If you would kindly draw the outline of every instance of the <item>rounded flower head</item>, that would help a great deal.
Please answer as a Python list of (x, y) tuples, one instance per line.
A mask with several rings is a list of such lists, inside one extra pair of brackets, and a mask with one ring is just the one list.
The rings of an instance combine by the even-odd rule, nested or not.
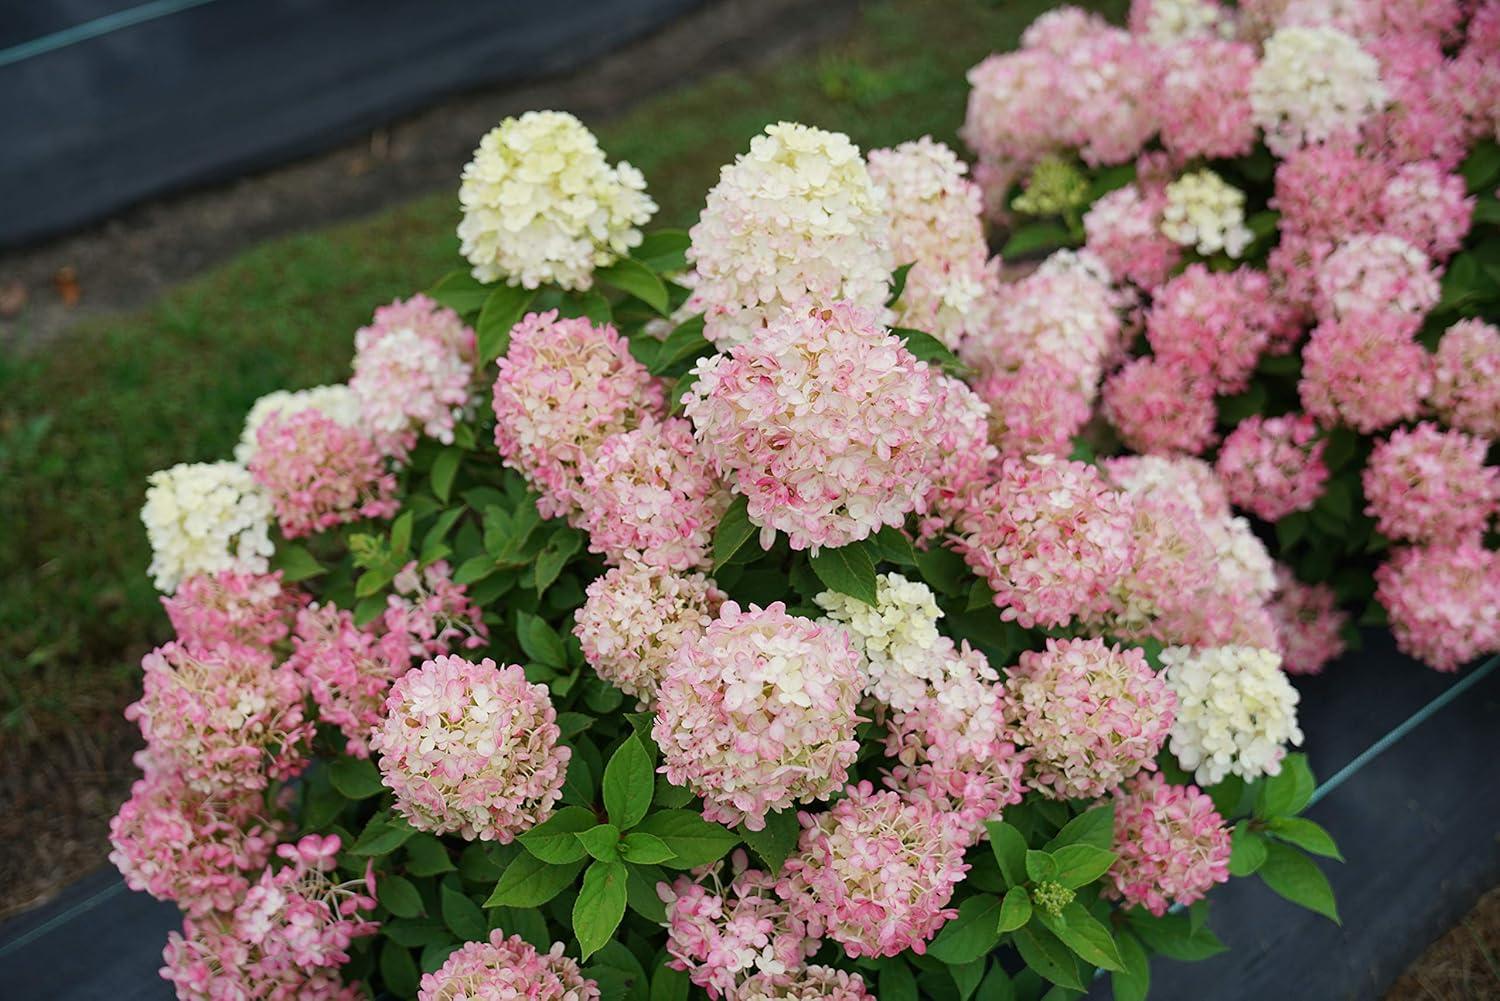
[(1368, 153), (1350, 136), (1343, 136), (1292, 151), (1275, 168), (1275, 190), (1269, 206), (1280, 213), (1279, 226), (1284, 236), (1291, 233), (1307, 239), (1337, 242), (1354, 233), (1377, 231), (1380, 227), (1382, 194), (1392, 175), (1388, 163)]
[(410, 561), (394, 576), (382, 622), (389, 634), (401, 637), (411, 657), (430, 658), (450, 653), (459, 648), (477, 649), (483, 646), (489, 632), (482, 620), (482, 612), (467, 596), (465, 586), (453, 582), (449, 563), (440, 560), (419, 569), (418, 561)]
[(864, 538), (886, 525), (900, 525), (909, 513), (922, 510), (940, 457), (934, 447), (940, 422), (933, 373), (867, 313), (846, 303), (779, 320), (752, 339), (698, 363), (696, 385), (686, 399), (685, 413), (693, 421), (700, 447), (733, 490), (747, 498), (749, 519), (762, 528), (762, 544), (768, 548), (776, 530), (785, 531), (793, 549), (836, 547)]
[(1232, 13), (1214, 0), (1132, 0), (1129, 13), (1129, 27), (1131, 32), (1148, 40), (1157, 46), (1168, 47), (1186, 40), (1208, 38), (1233, 38), (1235, 27)]
[(369, 758), (369, 739), (382, 721), (385, 698), (392, 682), (407, 671), (411, 664), (406, 635), (398, 632), (378, 633), (355, 626), (352, 614), (331, 604), (307, 606), (298, 616), (293, 637), (294, 650), (286, 665), (298, 672), (305, 680), (322, 722), (338, 728), (346, 740), (345, 752), (359, 758)]
[(1162, 145), (1180, 160), (1229, 158), (1247, 155), (1256, 141), (1256, 126), (1252, 118), (1250, 88), (1258, 62), (1254, 48), (1247, 43), (1211, 37), (1200, 37), (1159, 50), (1161, 60), (1155, 101)]
[(840, 592), (825, 591), (815, 596), (815, 602), (829, 613), (829, 619), (846, 629), (856, 649), (867, 658), (871, 694), (885, 703), (909, 709), (927, 694), (928, 683), (923, 677), (922, 664), (942, 647), (944, 637), (937, 631), (936, 622), (943, 615), (930, 588), (896, 573), (881, 573), (876, 577), (876, 600), (874, 605)]
[(379, 754), (383, 782), (394, 792), (396, 809), (417, 829), (440, 834), (457, 833), (466, 839), (505, 843), (549, 817), (560, 795), (571, 751), (559, 743), (560, 733), (546, 686), (528, 683), (520, 666), (497, 667), (489, 658), (475, 664), (457, 657), (441, 656), (402, 676), (393, 686), (385, 704), (385, 720), (369, 742)]
[(1215, 883), (1228, 882), (1231, 834), (1209, 797), (1194, 786), (1171, 786), (1161, 775), (1138, 775), (1114, 794), (1115, 817), (1112, 849), (1117, 856), (1103, 882), (1103, 893), (1110, 898), (1141, 906), (1160, 918), (1171, 905), (1187, 906), (1202, 898)]
[(1366, 512), (1376, 518), (1376, 530), (1393, 539), (1422, 543), (1450, 543), (1481, 536), (1500, 504), (1500, 469), (1484, 465), (1489, 442), (1457, 431), (1443, 431), (1430, 422), (1422, 422), (1410, 430), (1398, 428), (1373, 448), (1362, 476), (1367, 505)]
[(1348, 614), (1338, 608), (1336, 592), (1324, 583), (1305, 584), (1296, 579), (1287, 567), (1277, 566), (1277, 591), (1269, 608), (1275, 623), (1278, 645), (1283, 657), (1283, 669), (1289, 674), (1318, 674), (1329, 661), (1342, 655), (1345, 649), (1343, 631), (1349, 620)]
[(958, 911), (948, 907), (954, 888), (969, 870), (963, 859), (964, 844), (950, 816), (928, 801), (907, 799), (866, 782), (847, 788), (847, 796), (821, 815), (799, 814), (803, 828), (797, 852), (786, 862), (777, 893), (788, 899), (793, 913), (806, 922), (812, 934), (837, 940), (852, 958), (892, 956), (908, 948), (922, 955), (930, 938)]
[(705, 336), (722, 347), (746, 341), (761, 328), (805, 309), (846, 301), (870, 310), (881, 320), (893, 264), (884, 195), (872, 182), (858, 148), (844, 135), (784, 121), (767, 127), (733, 163), (723, 168), (697, 224), (690, 231), (692, 244), (687, 253), (699, 276), (693, 299), (706, 314)]
[(256, 452), (249, 465), (250, 474), (269, 497), (283, 534), (290, 538), (307, 535), (363, 518), (390, 518), (399, 508), (396, 477), (386, 469), (385, 459), (375, 442), (361, 430), (346, 427), (310, 408), (287, 416), (278, 413), (267, 419), (258, 432)]
[(1444, 260), (1456, 251), (1469, 231), (1476, 200), (1468, 194), (1462, 174), (1445, 171), (1434, 162), (1425, 161), (1406, 165), (1399, 169), (1386, 185), (1381, 195), (1380, 208), (1384, 231), (1402, 239), (1434, 260)]
[(1230, 272), (1215, 272), (1195, 263), (1159, 288), (1147, 316), (1147, 337), (1155, 356), (1165, 362), (1182, 364), (1192, 372), (1207, 379), (1215, 392), (1228, 395), (1245, 391), (1261, 354), (1266, 350), (1277, 327), (1283, 322), (1281, 310), (1273, 300), (1269, 278), (1262, 272), (1243, 267)]
[[(1384, 112), (1365, 123), (1362, 132), (1367, 145), (1395, 164), (1431, 160), (1445, 168), (1455, 168), (1468, 153), (1471, 140), (1465, 110), (1484, 101), (1485, 83), (1468, 74), (1464, 61), (1449, 58), (1440, 39), (1412, 32), (1409, 16), (1397, 30), (1368, 40), (1368, 48), (1381, 64), (1381, 76), (1392, 100)], [(1417, 5), (1431, 11), (1445, 6), (1456, 13), (1460, 0), (1413, 0), (1405, 6)], [(1397, 8), (1395, 2), (1371, 6)], [(1488, 95), (1497, 92), (1490, 82)]]
[(843, 630), (787, 614), (782, 603), (742, 611), (735, 602), (724, 602), (718, 618), (696, 640), (683, 644), (661, 680), (653, 735), (662, 751), (661, 771), (673, 785), (685, 785), (704, 798), (704, 817), (729, 824), (743, 822), (749, 830), (762, 830), (767, 812), (826, 798), (842, 785), (859, 749), (854, 734), (863, 682), (861, 659)]
[(1272, 417), (1253, 415), (1241, 421), (1226, 438), (1219, 452), (1215, 468), (1232, 502), (1237, 506), (1273, 523), (1293, 512), (1311, 510), (1323, 491), (1330, 472), (1323, 460), (1325, 442), (1318, 437), (1316, 422), (1304, 413)]
[(959, 510), (970, 489), (988, 478), (990, 468), (1000, 453), (989, 440), (989, 422), (993, 415), (987, 403), (962, 380), (939, 373), (934, 379), (937, 430), (934, 441), (935, 463), (932, 469), (933, 487), (927, 498), (929, 517), (923, 520), (921, 529), (925, 537), (936, 531)]
[(1358, 234), (1347, 239), (1325, 259), (1317, 271), (1315, 308), (1321, 320), (1340, 319), (1367, 312), (1393, 312), (1421, 319), (1438, 301), (1440, 294), (1438, 271), (1423, 253), (1398, 236), (1382, 234)]
[(1074, 437), (1087, 423), (1092, 413), (1088, 397), (1079, 391), (1067, 368), (1050, 359), (1043, 358), (1013, 371), (995, 371), (981, 377), (975, 384), (975, 392), (990, 405), (989, 438), (1001, 453), (1019, 456), (1039, 454), (1068, 455), (1072, 450)]
[(358, 400), (364, 424), (385, 453), (403, 455), (414, 445), (417, 432), (451, 445), (456, 422), (462, 418), (471, 399), (476, 363), (476, 335), (455, 312), (421, 294), (377, 308), (371, 324), (357, 331), (350, 389)]
[(1154, 289), (1165, 281), (1181, 259), (1182, 250), (1176, 242), (1161, 231), (1161, 218), (1166, 196), (1159, 190), (1144, 191), (1137, 185), (1131, 184), (1112, 191), (1095, 201), (1083, 217), (1087, 248), (1104, 262), (1116, 279), (1131, 282), (1147, 290)]
[(1295, 710), (1300, 696), (1281, 669), (1281, 657), (1272, 650), (1243, 646), (1226, 646), (1196, 650), (1185, 647), (1169, 647), (1161, 654), (1167, 683), (1177, 696), (1178, 712), (1170, 734), (1170, 749), (1183, 768), (1194, 773), (1201, 786), (1213, 786), (1232, 773), (1250, 781), (1267, 774), (1278, 775), (1288, 742), (1300, 746), (1302, 739)]
[(1250, 98), (1254, 122), (1264, 131), (1266, 144), (1277, 156), (1284, 156), (1302, 145), (1320, 142), (1343, 132), (1357, 130), (1366, 120), (1383, 109), (1388, 101), (1377, 61), (1352, 37), (1332, 27), (1286, 27), (1279, 30), (1265, 42), (1262, 60), (1251, 81)]
[(183, 579), (195, 574), (232, 570), (247, 573), (266, 573), (273, 548), (269, 535), (272, 506), (244, 466), (230, 462), (181, 464), (151, 474), (141, 515), (153, 553), (148, 571), (158, 590), (172, 594)]
[(1468, 540), (1452, 545), (1406, 547), (1397, 549), (1389, 560), (1375, 570), (1376, 598), (1387, 613), (1399, 649), (1440, 671), (1452, 671), (1479, 656), (1500, 650), (1500, 553), (1485, 548), (1478, 541)]
[(985, 286), (987, 246), (981, 219), (982, 198), (978, 185), (964, 177), (968, 167), (945, 145), (926, 137), (888, 150), (871, 150), (868, 156), (870, 177), (887, 199), (891, 221), (891, 253), (895, 265), (911, 264), (903, 290), (895, 306), (895, 325), (925, 331), (955, 350), (975, 320), (977, 307)]
[(796, 970), (778, 974), (760, 973), (748, 979), (734, 994), (735, 1001), (874, 1001), (875, 997), (867, 988), (862, 976), (829, 967), (810, 965)]
[(1138, 771), (1155, 769), (1155, 759), (1173, 723), (1177, 700), (1138, 649), (1109, 646), (1099, 639), (1048, 640), (1045, 651), (1024, 651), (1006, 681), (1016, 742), (1029, 750), (1028, 783), (1045, 796), (1056, 799), (1099, 798)]
[(1417, 415), (1432, 384), (1432, 357), (1415, 339), (1416, 322), (1410, 317), (1391, 312), (1358, 313), (1339, 320), (1322, 322), (1313, 331), (1303, 351), (1303, 371), (1298, 390), (1304, 409), (1326, 427), (1344, 423), (1365, 435)]
[(1222, 252), (1232, 258), (1240, 257), (1254, 236), (1245, 224), (1245, 195), (1210, 170), (1205, 169), (1183, 175), (1166, 186), (1161, 228), (1163, 234), (1182, 246), (1192, 248), (1205, 257)]
[(1105, 484), (1092, 466), (1049, 456), (1035, 456), (1025, 459), (1005, 457), (997, 467), (994, 481), (976, 494), (958, 520), (956, 547), (972, 569), (987, 580), (1003, 618), (1024, 626), (1059, 626), (1103, 608), (1108, 590), (1128, 564), (1129, 507), (1118, 493)]
[(1125, 445), (1138, 453), (1168, 455), (1180, 453), (1199, 454), (1214, 442), (1217, 416), (1212, 382), (1180, 362), (1142, 356), (1130, 361), (1106, 380), (1103, 391), (1102, 412)]
[(584, 976), (577, 962), (563, 954), (563, 944), (556, 942), (547, 953), (542, 953), (517, 935), (506, 936), (501, 929), (490, 931), (489, 941), (469, 941), (453, 952), (435, 972), (423, 974), (418, 993), (418, 1001), (507, 1001), (524, 998), (530, 1001), (597, 1001), (602, 996), (597, 982)]
[(640, 426), (646, 416), (661, 410), (662, 389), (642, 365), (631, 356), (627, 343), (612, 326), (594, 327), (587, 318), (559, 319), (555, 311), (527, 315), (513, 329), (507, 355), (499, 360), (493, 395), (496, 445), (506, 465), (520, 472), (539, 494), (538, 509), (545, 518), (566, 514), (576, 517), (581, 507), (583, 470), (606, 437)]
[(641, 242), (639, 227), (649, 221), (658, 206), (645, 194), (645, 182), (639, 171), (623, 161), (611, 168), (595, 137), (576, 117), (564, 112), (534, 111), (506, 120), (486, 134), (463, 171), (459, 197), (464, 216), (458, 228), (462, 254), (470, 261), (474, 278), (484, 284), (499, 280), (533, 289), (550, 282), (569, 290), (591, 288), (593, 270), (611, 264)]
[(179, 641), (197, 646), (213, 646), (223, 643), (268, 647), (287, 637), (299, 606), (307, 599), (293, 588), (283, 587), (281, 571), (265, 574), (252, 574), (226, 570), (211, 574), (198, 574), (184, 580), (174, 595), (161, 599)]
[(695, 443), (691, 423), (675, 418), (660, 423), (647, 416), (640, 428), (607, 437), (583, 470), (581, 527), (589, 534), (589, 549), (613, 564), (634, 561), (678, 572), (710, 566), (712, 533), (732, 500)]
[(247, 466), (258, 447), (258, 437), (261, 426), (273, 415), (287, 417), (304, 410), (316, 410), (340, 425), (351, 428), (359, 427), (366, 419), (361, 407), (361, 402), (350, 385), (334, 384), (293, 391), (277, 390), (258, 398), (252, 406), (246, 418), (240, 438), (234, 449), (235, 461)]
[(1434, 363), (1433, 384), (1430, 399), (1433, 408), (1446, 424), (1459, 430), (1489, 438), (1500, 438), (1500, 328), (1478, 319), (1464, 319), (1454, 324), (1446, 330), (1439, 341)]
[(726, 597), (711, 580), (698, 573), (686, 575), (628, 562), (607, 572), (588, 586), (585, 601), (576, 613), (575, 631), (585, 658), (599, 676), (636, 700), (644, 707), (653, 703), (664, 673), (682, 646), (697, 639), (713, 620)]

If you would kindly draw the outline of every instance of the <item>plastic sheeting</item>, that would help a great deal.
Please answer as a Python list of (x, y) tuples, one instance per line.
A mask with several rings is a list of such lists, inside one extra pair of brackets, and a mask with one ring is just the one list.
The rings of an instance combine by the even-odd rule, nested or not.
[[(699, 6), (704, 0), (574, 0), (560, 5), (515, 0), (207, 0), (190, 7), (0, 66), (0, 247), (14, 246), (96, 221), (142, 199), (182, 187), (217, 181), (327, 148), (456, 91), (482, 85), (517, 82), (568, 71)], [(166, 12), (174, 7), (115, 0), (0, 0), (0, 49), (8, 49), (147, 7)]]

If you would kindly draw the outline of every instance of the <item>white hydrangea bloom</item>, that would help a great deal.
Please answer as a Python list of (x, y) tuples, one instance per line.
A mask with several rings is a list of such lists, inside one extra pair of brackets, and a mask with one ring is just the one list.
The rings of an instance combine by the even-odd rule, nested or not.
[(141, 515), (154, 554), (148, 569), (158, 590), (171, 594), (186, 576), (227, 570), (256, 573), (266, 572), (273, 547), (268, 535), (273, 513), (269, 499), (261, 492), (244, 466), (233, 462), (181, 464), (151, 474)]
[(1166, 186), (1166, 204), (1163, 210), (1161, 232), (1180, 245), (1195, 248), (1200, 255), (1209, 256), (1222, 251), (1232, 258), (1238, 258), (1254, 237), (1245, 224), (1245, 194), (1210, 170), (1205, 169), (1183, 175)]
[(247, 466), (257, 451), (257, 435), (262, 425), (275, 413), (287, 417), (314, 408), (333, 421), (347, 427), (355, 427), (361, 421), (361, 408), (358, 398), (347, 384), (334, 384), (293, 391), (278, 390), (260, 397), (252, 406), (246, 418), (240, 439), (234, 449), (235, 461)]
[(697, 224), (689, 231), (692, 242), (687, 254), (699, 277), (692, 301), (706, 316), (706, 336), (722, 348), (747, 340), (759, 329), (799, 305), (826, 306), (842, 299), (872, 311), (884, 322), (890, 313), (884, 307), (893, 266), (885, 196), (872, 182), (859, 150), (845, 135), (785, 122), (772, 125), (752, 141), (750, 151), (723, 168)]
[(1299, 694), (1281, 669), (1281, 658), (1275, 651), (1243, 646), (1226, 646), (1195, 651), (1187, 647), (1168, 647), (1162, 654), (1166, 681), (1178, 698), (1177, 716), (1169, 736), (1169, 747), (1183, 768), (1194, 773), (1196, 781), (1206, 788), (1234, 773), (1248, 780), (1279, 773), (1287, 744), (1300, 745), (1303, 737), (1296, 720)]
[(1211, 0), (1150, 0), (1146, 5), (1140, 5), (1136, 6), (1145, 6), (1143, 22), (1139, 26), (1132, 10), (1132, 29), (1154, 45), (1169, 46), (1192, 38), (1208, 36), (1228, 39), (1233, 38), (1235, 31), (1234, 21), (1227, 10)]
[(1276, 588), (1275, 563), (1262, 541), (1256, 536), (1247, 519), (1239, 516), (1205, 519), (1204, 528), (1215, 544), (1216, 574), (1227, 593), (1244, 593), (1253, 604), (1263, 604), (1269, 601)]
[(499, 280), (533, 289), (546, 282), (577, 290), (590, 288), (594, 269), (611, 264), (641, 242), (640, 226), (648, 222), (658, 207), (646, 193), (642, 174), (624, 160), (611, 168), (594, 135), (574, 116), (565, 112), (535, 111), (505, 121), (485, 135), (463, 172), (459, 196), (464, 215), (457, 232), (475, 279), (487, 283)]
[(1388, 99), (1377, 60), (1349, 35), (1335, 28), (1294, 26), (1279, 29), (1265, 44), (1262, 60), (1253, 77), (1250, 92), (1253, 120), (1264, 132), (1266, 145), (1278, 156), (1284, 156), (1306, 144), (1324, 141), (1337, 133), (1355, 130), (1367, 119), (1383, 109)]

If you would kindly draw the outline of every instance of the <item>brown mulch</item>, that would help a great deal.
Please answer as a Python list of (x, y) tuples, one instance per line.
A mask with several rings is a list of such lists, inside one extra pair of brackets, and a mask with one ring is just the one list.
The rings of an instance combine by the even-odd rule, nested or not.
[(1385, 995), (1385, 1001), (1492, 1001), (1500, 997), (1500, 886), (1486, 893), (1460, 922), (1435, 942), (1402, 975)]

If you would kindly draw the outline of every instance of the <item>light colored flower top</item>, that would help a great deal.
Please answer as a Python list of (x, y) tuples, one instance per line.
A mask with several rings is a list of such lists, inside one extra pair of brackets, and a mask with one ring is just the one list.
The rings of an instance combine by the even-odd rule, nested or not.
[(1178, 713), (1170, 735), (1169, 748), (1183, 768), (1194, 773), (1199, 784), (1213, 786), (1232, 773), (1250, 781), (1264, 775), (1278, 775), (1288, 744), (1300, 745), (1304, 736), (1297, 724), (1298, 693), (1281, 669), (1281, 657), (1272, 650), (1243, 646), (1226, 646), (1196, 650), (1185, 647), (1169, 647), (1161, 654), (1167, 683), (1178, 698)]
[(1166, 186), (1161, 225), (1162, 232), (1180, 245), (1194, 248), (1200, 255), (1209, 256), (1222, 252), (1232, 258), (1239, 258), (1254, 236), (1245, 224), (1245, 195), (1211, 170), (1204, 169), (1183, 175)]
[(171, 594), (188, 575), (229, 570), (251, 573), (265, 573), (273, 548), (269, 535), (272, 511), (271, 501), (241, 464), (230, 462), (181, 464), (151, 474), (141, 515), (153, 553), (148, 571), (158, 590)]
[(1264, 131), (1266, 145), (1280, 157), (1301, 146), (1326, 140), (1342, 132), (1355, 130), (1387, 105), (1387, 92), (1380, 78), (1380, 65), (1354, 38), (1335, 28), (1293, 26), (1280, 29), (1266, 41), (1261, 62), (1251, 83), (1250, 98), (1255, 122)]
[(314, 409), (343, 426), (354, 427), (361, 423), (363, 415), (359, 399), (348, 384), (333, 384), (292, 391), (277, 390), (256, 399), (247, 415), (239, 442), (235, 445), (234, 458), (238, 463), (247, 465), (256, 452), (259, 428), (273, 415), (288, 417), (302, 410)]
[(563, 943), (554, 943), (548, 952), (542, 953), (518, 935), (507, 936), (502, 929), (493, 929), (487, 941), (467, 941), (450, 955), (436, 971), (424, 974), (419, 985), (418, 1001), (510, 1001), (523, 998), (529, 1001), (599, 1001), (601, 993), (597, 982), (584, 976), (577, 962), (564, 954)]

